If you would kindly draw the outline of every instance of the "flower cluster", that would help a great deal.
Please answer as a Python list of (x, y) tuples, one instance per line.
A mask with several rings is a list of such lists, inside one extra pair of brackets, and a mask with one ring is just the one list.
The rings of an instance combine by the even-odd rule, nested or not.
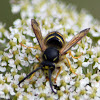
[[(4, 99), (21, 100), (76, 100), (100, 100), (100, 71), (99, 73), (100, 67), (100, 26), (98, 22), (89, 14), (86, 11), (82, 10), (79, 14), (76, 10), (74, 6), (70, 5), (66, 5), (61, 2), (57, 2), (57, 0), (11, 0), (12, 12), (13, 13), (20, 13), (21, 19), (16, 19), (13, 24), (13, 26), (9, 27), (9, 31), (5, 29), (3, 24), (0, 23), (0, 46), (1, 44), (0, 51), (0, 98)], [(31, 19), (32, 19), (35, 18), (38, 22), (40, 26), (43, 37), (45, 37), (46, 36), (48, 32), (55, 31), (59, 31), (65, 38), (66, 42), (69, 42), (77, 33), (86, 28), (90, 28), (90, 30), (88, 34), (78, 43), (73, 47), (72, 46), (71, 51), (74, 56), (77, 56), (82, 55), (77, 59), (73, 58), (68, 54), (64, 55), (71, 60), (69, 60), (71, 64), (72, 69), (76, 74), (72, 73), (72, 71), (70, 70), (68, 62), (65, 59), (57, 64), (56, 66), (62, 66), (62, 70), (57, 78), (56, 83), (59, 88), (57, 91), (57, 94), (52, 93), (49, 83), (46, 79), (45, 76), (41, 70), (37, 71), (31, 80), (25, 80), (22, 84), (21, 82), (21, 87), (18, 86), (19, 81), (23, 79), (27, 74), (34, 70), (34, 66), (40, 62), (36, 59), (35, 55), (41, 56), (42, 55), (41, 51), (33, 48), (27, 48), (29, 47), (33, 47), (37, 45), (38, 43), (36, 38), (32, 30), (31, 25)], [(56, 68), (52, 75), (52, 80), (54, 83), (54, 78), (55, 78), (58, 70)], [(21, 42), (25, 46), (20, 45)]]

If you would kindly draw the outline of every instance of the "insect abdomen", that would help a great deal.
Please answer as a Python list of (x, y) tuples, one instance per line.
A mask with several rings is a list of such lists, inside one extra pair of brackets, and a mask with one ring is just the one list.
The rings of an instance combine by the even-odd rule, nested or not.
[(46, 36), (45, 41), (47, 43), (44, 43), (48, 46), (52, 46), (58, 48), (62, 48), (65, 42), (64, 38), (63, 37), (59, 32), (55, 31), (50, 33)]

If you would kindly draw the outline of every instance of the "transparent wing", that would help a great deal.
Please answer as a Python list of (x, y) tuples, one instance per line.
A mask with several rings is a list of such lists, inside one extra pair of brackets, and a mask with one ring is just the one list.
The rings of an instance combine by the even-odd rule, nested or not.
[(88, 31), (89, 33), (90, 28), (86, 28), (88, 29), (85, 29), (80, 32), (67, 43), (60, 51), (61, 56), (62, 55), (66, 54), (66, 52), (70, 49), (79, 41), (86, 35), (87, 35)]
[(31, 19), (31, 25), (34, 33), (37, 39), (39, 44), (42, 51), (45, 51), (46, 47), (44, 44), (44, 42), (41, 32), (39, 25), (35, 19)]

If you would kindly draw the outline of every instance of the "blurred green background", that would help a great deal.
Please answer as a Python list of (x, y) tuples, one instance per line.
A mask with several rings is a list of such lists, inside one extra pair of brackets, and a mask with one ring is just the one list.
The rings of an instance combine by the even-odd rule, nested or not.
[[(94, 16), (94, 18), (98, 19), (99, 21), (100, 19), (100, 0), (59, 0), (65, 3), (66, 1), (66, 3), (70, 3), (74, 5), (76, 5), (78, 11), (79, 11), (83, 8), (85, 8), (88, 12)], [(9, 3), (9, 0), (0, 0), (0, 22), (6, 23), (6, 27), (8, 30), (8, 27), (12, 25), (14, 20), (18, 18), (20, 18), (19, 14), (13, 15), (11, 12), (11, 7)]]

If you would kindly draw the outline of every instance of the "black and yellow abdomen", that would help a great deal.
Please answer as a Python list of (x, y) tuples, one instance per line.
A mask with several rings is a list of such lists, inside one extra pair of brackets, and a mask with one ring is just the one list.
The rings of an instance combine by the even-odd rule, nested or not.
[(65, 43), (65, 41), (63, 37), (63, 35), (56, 31), (52, 32), (51, 32), (46, 36), (45, 40), (44, 40), (46, 45), (50, 47), (50, 46), (55, 47), (59, 49), (60, 48), (62, 48)]

